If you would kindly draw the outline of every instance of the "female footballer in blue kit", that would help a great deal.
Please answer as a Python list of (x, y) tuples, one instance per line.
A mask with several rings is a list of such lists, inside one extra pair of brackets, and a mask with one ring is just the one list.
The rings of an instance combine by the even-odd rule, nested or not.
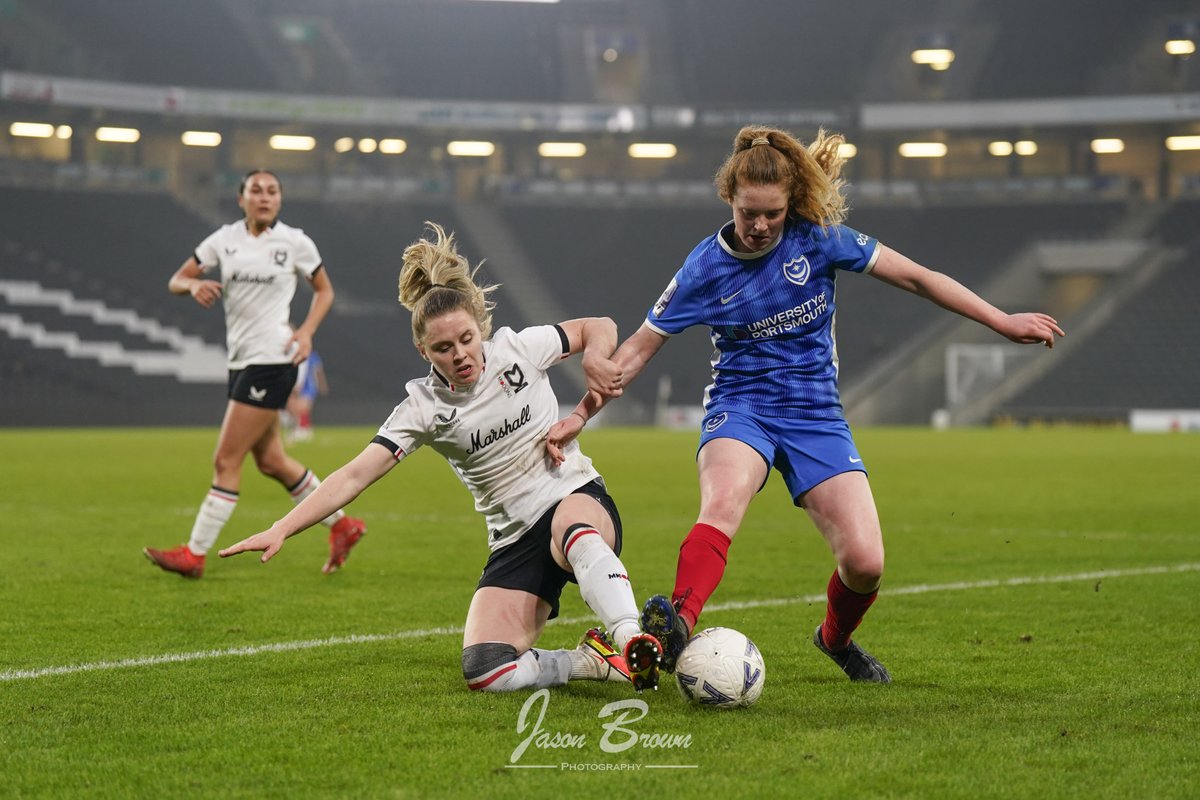
[[(807, 148), (785, 131), (753, 125), (742, 129), (715, 180), (720, 197), (730, 204), (734, 218), (693, 250), (639, 328), (612, 356), (627, 386), (670, 337), (693, 325), (709, 326), (717, 352), (713, 382), (707, 389), (697, 460), (701, 499), (698, 520), (681, 544), (673, 597), (652, 596), (643, 607), (641, 626), (664, 644), (663, 668), (671, 671), (706, 602), (723, 577), (730, 544), (754, 495), (762, 488), (772, 466), (780, 472), (796, 505), (804, 508), (832, 550), (837, 566), (827, 585), (827, 614), (814, 633), (814, 645), (836, 662), (851, 680), (890, 683), (888, 670), (850, 638), (877, 595), (884, 564), (883, 536), (865, 468), (845, 419), (839, 397), (833, 325), (835, 270), (865, 273), (982, 324), (1014, 342), (1052, 344), (1063, 332), (1054, 319), (1042, 313), (1005, 314), (948, 276), (925, 268), (867, 235), (842, 225), (847, 213), (840, 176), (843, 159), (837, 154), (844, 137), (822, 131)], [(617, 391), (602, 397), (591, 393), (550, 431), (547, 444), (552, 458)]]
[[(458, 253), (452, 236), (431, 222), (432, 239), (421, 239), (405, 249), (400, 280), (400, 302), (412, 312), (413, 341), (432, 368), (428, 376), (407, 383), (407, 398), (397, 406), (366, 448), (271, 528), (219, 552), (224, 557), (251, 550), (264, 551), (263, 562), (275, 556), (286, 540), (350, 501), (420, 447), (428, 445), (445, 458), (476, 499), (476, 510), (484, 514), (490, 555), (466, 616), (462, 653), (462, 672), (471, 690), (504, 691), (561, 685), (569, 680), (630, 680), (636, 689), (657, 688), (661, 644), (639, 629), (639, 614), (626, 569), (620, 560), (622, 524), (599, 473), (574, 442), (560, 451), (556, 462), (547, 457), (543, 440), (560, 409), (546, 371), (567, 357), (581, 352), (590, 390), (613, 392), (620, 378), (609, 358), (617, 342), (616, 325), (608, 318), (583, 318), (516, 331), (502, 327), (492, 336), (490, 288), (476, 285), (470, 264)], [(589, 629), (575, 650), (533, 649), (547, 621), (557, 615), (562, 589), (569, 580), (578, 583), (581, 595), (608, 630)]]

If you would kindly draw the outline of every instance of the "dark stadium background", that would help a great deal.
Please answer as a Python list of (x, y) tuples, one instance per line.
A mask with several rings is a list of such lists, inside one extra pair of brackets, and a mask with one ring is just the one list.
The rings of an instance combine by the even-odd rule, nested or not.
[[(1200, 136), (1200, 57), (1168, 54), (1164, 43), (1197, 41), (1200, 9), (1193, 0), (1044, 0), (815, 3), (798, 0), (564, 0), (556, 4), (459, 0), (127, 0), (110, 4), (65, 0), (0, 0), (0, 425), (217, 424), (224, 404), (221, 381), (187, 382), (113, 361), (113, 353), (157, 353), (179, 368), (183, 342), (223, 344), (222, 315), (166, 293), (166, 280), (210, 229), (239, 215), (234, 200), (238, 177), (253, 166), (274, 169), (284, 181), (284, 219), (315, 237), (337, 288), (337, 304), (317, 337), (333, 391), (317, 405), (317, 423), (377, 424), (424, 367), (411, 346), (407, 315), (395, 303), (399, 254), (428, 218), (458, 232), (464, 252), (502, 286), (497, 322), (514, 326), (606, 313), (630, 334), (692, 246), (727, 218), (709, 183), (737, 128), (752, 121), (780, 126), (808, 139), (819, 126), (843, 132), (858, 151), (846, 167), (853, 207), (849, 223), (1008, 308), (1048, 310), (1070, 333), (1054, 351), (1014, 350), (990, 333), (870, 280), (848, 275), (839, 282), (837, 328), (843, 395), (853, 422), (1125, 421), (1132, 409), (1193, 409), (1200, 394), (1200, 275), (1200, 150), (1169, 149), (1167, 137)], [(608, 418), (625, 422), (662, 421), (665, 405), (697, 404), (707, 379), (708, 338), (693, 330), (668, 347)], [(626, 149), (633, 142), (674, 143), (674, 159), (632, 159)], [(942, 71), (912, 62), (919, 48), (952, 48), (955, 59)], [(266, 144), (275, 133), (312, 136), (313, 150), (283, 153)], [(542, 158), (537, 147), (548, 140), (584, 143), (581, 158)], [(475, 158), (448, 155), (450, 140), (492, 141), (494, 154)], [(903, 158), (904, 142), (945, 143), (942, 158)], [(218, 147), (188, 147), (179, 138), (185, 130), (220, 132)], [(137, 128), (136, 143), (97, 142), (99, 127)], [(53, 126), (49, 139), (13, 135), (19, 121)], [(568, 368), (559, 382), (560, 399), (573, 403), (579, 380)], [(403, 139), (404, 153), (361, 152), (382, 139)], [(1095, 152), (1113, 138), (1121, 152)]]

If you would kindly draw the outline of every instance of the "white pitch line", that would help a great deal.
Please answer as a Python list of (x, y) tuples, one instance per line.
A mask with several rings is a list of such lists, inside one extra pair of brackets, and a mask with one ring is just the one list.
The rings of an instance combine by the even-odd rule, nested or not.
[(430, 635), (462, 633), (462, 626), (405, 631), (389, 634), (371, 634), (340, 636), (321, 639), (305, 640), (180, 653), (25, 670), (16, 670), (0, 673), (0, 682), (4, 682), (94, 671), (102, 671), (144, 666), (187, 662), (233, 656), (251, 656), (263, 653), (296, 651), (347, 644), (390, 641)]
[[(87, 672), (181, 663), (226, 657), (251, 656), (267, 653), (288, 652), (351, 644), (386, 642), (435, 635), (462, 634), (463, 626), (454, 626), (403, 631), (387, 634), (352, 635), (180, 653), (32, 669), (0, 672), (0, 683)], [(940, 584), (925, 584), (881, 590), (880, 594), (885, 596), (1050, 584), (1200, 571), (1200, 563), (1185, 563), (1176, 565), (1094, 571), (1063, 575), (1033, 576)], [(736, 610), (825, 601), (824, 593), (799, 597), (727, 602), (708, 605), (706, 611)], [(593, 617), (557, 618), (553, 625), (570, 625), (595, 622)]]

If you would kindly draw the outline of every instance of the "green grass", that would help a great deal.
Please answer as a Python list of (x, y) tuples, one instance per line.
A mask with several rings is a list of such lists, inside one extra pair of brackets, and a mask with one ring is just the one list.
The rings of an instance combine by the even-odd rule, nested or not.
[[(891, 687), (851, 685), (809, 642), (832, 563), (824, 543), (773, 476), (735, 540), (726, 577), (702, 620), (748, 632), (764, 652), (768, 678), (760, 704), (742, 712), (711, 712), (683, 706), (672, 685), (645, 697), (650, 712), (627, 727), (639, 733), (690, 736), (689, 748), (602, 750), (604, 705), (632, 696), (618, 685), (576, 684), (551, 691), (541, 730), (585, 737), (580, 750), (527, 749), (520, 764), (582, 764), (586, 770), (505, 768), (525, 734), (516, 729), (528, 696), (468, 693), (459, 672), (460, 626), (486, 553), (485, 532), (466, 492), (436, 455), (422, 451), (352, 505), (371, 530), (341, 573), (323, 577), (324, 528), (293, 538), (274, 562), (210, 557), (204, 580), (186, 581), (159, 571), (143, 560), (139, 548), (183, 542), (209, 481), (214, 430), (0, 431), (0, 796), (525, 797), (561, 792), (632, 792), (639, 797), (1194, 797), (1200, 794), (1197, 599), (1200, 595), (1200, 438), (1082, 429), (930, 431), (865, 429), (857, 434), (883, 520), (889, 557), (884, 592), (856, 636), (893, 671)], [(639, 597), (671, 588), (678, 544), (697, 512), (692, 434), (600, 428), (583, 440), (619, 503), (626, 527), (625, 560)], [(250, 469), (222, 545), (267, 526), (290, 506), (285, 493)], [(372, 430), (327, 428), (293, 453), (324, 475), (360, 450)], [(16, 678), (16, 672), (306, 641), (319, 645)], [(567, 623), (549, 625), (540, 646), (572, 647), (591, 616), (570, 586), (562, 607)], [(376, 634), (370, 642), (334, 639)]]

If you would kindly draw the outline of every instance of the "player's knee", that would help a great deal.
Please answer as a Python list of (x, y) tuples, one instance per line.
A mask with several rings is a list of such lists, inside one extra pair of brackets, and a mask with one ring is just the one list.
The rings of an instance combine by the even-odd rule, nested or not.
[(519, 656), (515, 648), (507, 643), (495, 642), (485, 642), (464, 647), (462, 654), (462, 671), (468, 687), (474, 691), (488, 691), (497, 692), (510, 691), (515, 688), (513, 679), (517, 669)]
[(239, 456), (219, 449), (214, 453), (213, 460), (213, 465), (215, 473), (219, 475), (225, 475), (231, 472), (236, 472), (240, 470), (242, 462), (244, 459), (244, 453)]
[(840, 565), (841, 572), (848, 587), (858, 592), (869, 592), (878, 587), (882, 578), (884, 566), (884, 554), (882, 548), (868, 548), (849, 553)]
[(697, 523), (702, 523), (718, 529), (731, 540), (740, 527), (746, 509), (735, 504), (722, 505), (715, 503), (703, 507), (697, 519)]
[(254, 458), (257, 469), (263, 475), (286, 483), (288, 475), (288, 460), (286, 456), (280, 453), (262, 453), (254, 452)]

